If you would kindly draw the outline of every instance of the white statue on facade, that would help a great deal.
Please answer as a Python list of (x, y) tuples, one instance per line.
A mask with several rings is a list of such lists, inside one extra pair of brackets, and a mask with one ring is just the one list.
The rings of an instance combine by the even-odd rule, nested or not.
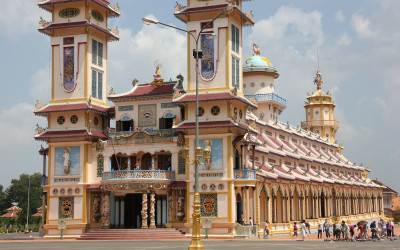
[(70, 148), (68, 147), (66, 147), (64, 151), (63, 158), (64, 162), (63, 167), (64, 165), (64, 172), (67, 174), (71, 173), (70, 172), (70, 164), (71, 166), (70, 158)]

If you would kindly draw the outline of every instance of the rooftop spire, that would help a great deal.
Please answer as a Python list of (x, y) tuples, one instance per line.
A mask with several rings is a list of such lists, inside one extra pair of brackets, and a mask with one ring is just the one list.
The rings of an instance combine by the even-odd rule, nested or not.
[(318, 68), (315, 79), (314, 80), (314, 84), (318, 85), (317, 86), (317, 90), (321, 90), (321, 86), (324, 81), (322, 80), (322, 76), (319, 69)]

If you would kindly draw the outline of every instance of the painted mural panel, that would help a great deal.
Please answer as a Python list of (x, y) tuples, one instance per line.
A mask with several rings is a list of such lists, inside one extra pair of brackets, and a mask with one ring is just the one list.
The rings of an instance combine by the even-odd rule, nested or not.
[(218, 202), (217, 195), (216, 193), (213, 193), (209, 194), (200, 194), (201, 216), (202, 217), (218, 217)]
[(203, 78), (204, 79), (208, 80), (214, 77), (215, 72), (214, 55), (214, 40), (210, 35), (206, 34), (202, 34), (201, 37), (201, 44), (203, 53), (203, 57), (201, 61), (201, 74)]
[(212, 170), (223, 169), (223, 140), (221, 139), (209, 139), (205, 140), (199, 140), (199, 145), (204, 149), (206, 148), (211, 149), (211, 162), (208, 164), (204, 165), (200, 165), (199, 168), (201, 170)]
[(55, 155), (56, 153), (55, 162), (55, 175), (59, 176), (62, 175), (79, 175), (80, 173), (80, 147), (59, 147), (61, 148), (56, 148), (56, 150)]
[(156, 111), (157, 109), (155, 104), (150, 104), (152, 105), (139, 105), (139, 126), (142, 127), (152, 126), (156, 126), (156, 118), (157, 116)]
[(73, 219), (74, 217), (74, 197), (59, 197), (59, 205), (58, 218), (61, 219)]
[(69, 92), (73, 91), (75, 87), (74, 76), (74, 47), (65, 47), (64, 50), (64, 73), (63, 86), (65, 90), (65, 91)]

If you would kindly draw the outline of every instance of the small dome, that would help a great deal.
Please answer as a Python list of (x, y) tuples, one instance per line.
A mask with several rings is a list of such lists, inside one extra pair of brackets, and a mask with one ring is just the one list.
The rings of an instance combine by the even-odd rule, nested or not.
[(269, 67), (267, 68), (271, 67), (271, 63), (270, 62), (267, 58), (259, 56), (260, 55), (255, 55), (249, 58), (244, 62), (243, 67)]

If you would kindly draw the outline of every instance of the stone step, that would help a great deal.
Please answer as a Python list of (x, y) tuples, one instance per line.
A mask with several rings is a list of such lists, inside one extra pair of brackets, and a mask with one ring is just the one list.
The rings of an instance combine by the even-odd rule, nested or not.
[(81, 236), (76, 239), (79, 240), (142, 240), (146, 239), (147, 240), (156, 238), (159, 239), (187, 239), (182, 232), (178, 230), (173, 228), (169, 229), (162, 229), (96, 229)]

